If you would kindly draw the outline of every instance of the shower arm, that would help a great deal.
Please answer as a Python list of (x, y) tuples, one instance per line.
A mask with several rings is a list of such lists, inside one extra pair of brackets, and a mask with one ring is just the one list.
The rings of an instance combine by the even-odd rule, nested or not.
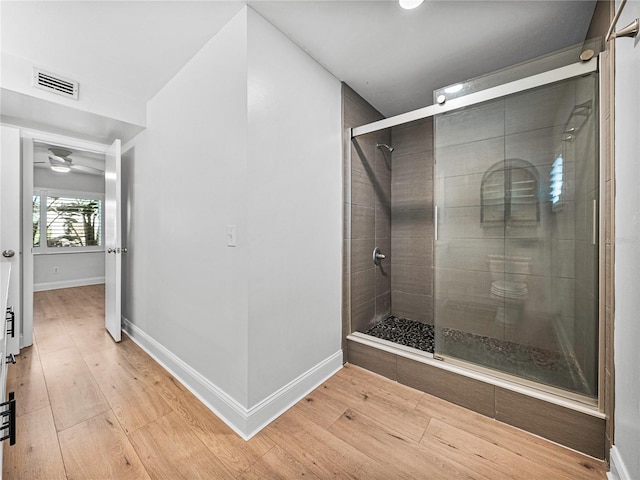
[(571, 120), (575, 118), (580, 116), (588, 118), (590, 116), (592, 109), (592, 100), (589, 100), (578, 105), (575, 105), (569, 117), (565, 123), (563, 130), (565, 134), (569, 134), (573, 136), (577, 134), (582, 128), (586, 122), (586, 118), (579, 126), (569, 127)]

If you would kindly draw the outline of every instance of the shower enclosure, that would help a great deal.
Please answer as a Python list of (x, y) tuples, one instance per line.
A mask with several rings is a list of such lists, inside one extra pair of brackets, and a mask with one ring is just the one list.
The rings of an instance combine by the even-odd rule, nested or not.
[(598, 76), (595, 61), (568, 65), (498, 85), (501, 75), (488, 76), (434, 92), (434, 105), (403, 115), (366, 124), (352, 130), (350, 165), (350, 264), (349, 283), (350, 337), (416, 355), (422, 355), (470, 370), (587, 404), (596, 405), (599, 391), (599, 169)]

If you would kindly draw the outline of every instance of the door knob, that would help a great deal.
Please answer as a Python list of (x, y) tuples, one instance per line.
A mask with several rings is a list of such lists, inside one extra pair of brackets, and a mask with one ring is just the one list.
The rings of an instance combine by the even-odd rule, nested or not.
[(10, 258), (14, 256), (15, 255), (15, 251), (8, 249), (10, 250), (4, 250), (2, 253), (3, 257), (8, 258)]
[(107, 251), (107, 253), (115, 253), (115, 249), (111, 248), (108, 248)]

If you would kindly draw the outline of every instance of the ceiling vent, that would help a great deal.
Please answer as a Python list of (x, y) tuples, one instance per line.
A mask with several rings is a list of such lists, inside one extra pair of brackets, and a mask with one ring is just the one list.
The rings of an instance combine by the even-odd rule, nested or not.
[(32, 85), (37, 88), (61, 95), (73, 99), (78, 100), (79, 88), (78, 82), (64, 78), (58, 75), (47, 72), (36, 67), (33, 68), (33, 81)]

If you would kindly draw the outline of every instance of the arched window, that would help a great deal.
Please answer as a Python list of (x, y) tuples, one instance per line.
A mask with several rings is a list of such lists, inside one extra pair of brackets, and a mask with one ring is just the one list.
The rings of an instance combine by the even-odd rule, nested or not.
[(538, 173), (536, 167), (528, 161), (517, 159), (508, 159), (496, 163), (483, 175), (481, 186), (481, 221), (482, 225), (514, 224), (529, 225), (533, 223), (537, 224), (540, 217), (538, 187)]

